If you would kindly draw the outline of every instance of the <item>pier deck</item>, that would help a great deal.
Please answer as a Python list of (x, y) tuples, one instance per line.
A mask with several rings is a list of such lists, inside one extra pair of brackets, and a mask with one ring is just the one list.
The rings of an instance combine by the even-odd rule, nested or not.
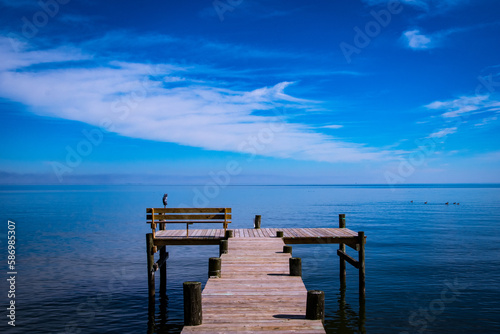
[[(305, 320), (307, 291), (301, 277), (289, 275), (289, 262), (290, 254), (282, 252), (285, 244), (282, 238), (275, 238), (276, 229), (241, 229), (234, 231), (234, 238), (230, 238), (228, 244), (228, 254), (221, 254), (221, 278), (209, 278), (202, 294), (203, 324), (198, 326), (185, 326), (182, 333), (265, 333), (269, 332), (278, 333), (325, 333), (321, 320)], [(193, 230), (188, 238), (223, 238), (219, 230)], [(158, 239), (173, 237), (174, 232), (168, 231), (161, 231), (156, 235)], [(286, 235), (299, 237), (303, 234), (296, 234), (295, 229), (284, 229)], [(309, 238), (316, 237), (315, 231), (309, 231), (305, 237)], [(339, 234), (347, 234), (346, 230)]]
[[(276, 238), (276, 231), (283, 231), (283, 241), (287, 244), (335, 243), (336, 244), (346, 244), (354, 248), (358, 241), (358, 233), (346, 228), (263, 228), (259, 229), (234, 229), (233, 234), (234, 238)], [(186, 237), (186, 230), (161, 230), (156, 232), (155, 241), (155, 245), (159, 246), (170, 245), (218, 245), (220, 241), (225, 239), (224, 230), (220, 229), (197, 229), (189, 231), (189, 237)]]

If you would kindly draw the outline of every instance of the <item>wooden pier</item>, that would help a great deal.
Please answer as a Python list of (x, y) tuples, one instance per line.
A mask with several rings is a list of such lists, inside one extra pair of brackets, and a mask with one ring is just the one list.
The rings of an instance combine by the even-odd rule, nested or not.
[[(225, 229), (166, 230), (164, 225), (169, 223), (158, 219), (160, 230), (156, 231), (154, 213), (165, 210), (174, 210), (179, 213), (181, 209), (148, 209), (148, 219), (154, 231), (146, 235), (148, 256), (149, 295), (154, 305), (155, 287), (155, 272), (160, 269), (160, 291), (165, 291), (166, 277), (167, 247), (178, 245), (220, 245), (220, 258), (210, 258), (209, 278), (201, 295), (190, 301), (185, 299), (185, 313), (188, 308), (197, 314), (192, 326), (184, 326), (182, 333), (267, 333), (325, 333), (321, 318), (310, 316), (313, 305), (309, 305), (308, 292), (300, 275), (301, 270), (300, 259), (291, 257), (291, 244), (339, 244), (338, 255), (340, 259), (340, 282), (345, 288), (346, 262), (358, 269), (360, 306), (364, 308), (365, 290), (365, 276), (364, 253), (365, 237), (363, 232), (355, 232), (345, 227), (345, 215), (339, 215), (339, 228), (260, 228), (260, 216), (256, 216), (254, 229), (226, 230), (230, 209), (213, 209), (225, 213), (223, 224)], [(359, 252), (357, 260), (347, 254), (345, 245)], [(160, 251), (159, 259), (155, 262), (155, 253)], [(186, 303), (199, 303), (199, 305), (190, 305), (186, 308)], [(315, 311), (324, 317), (324, 310)], [(194, 209), (189, 209), (190, 218)], [(211, 218), (204, 214), (204, 219)], [(300, 268), (293, 267), (298, 263)], [(191, 322), (185, 319), (186, 324)], [(221, 215), (217, 214), (219, 220)]]
[(228, 240), (228, 254), (221, 254), (221, 278), (209, 278), (202, 293), (202, 301), (203, 323), (198, 326), (185, 326), (182, 334), (195, 333), (226, 333), (230, 332), (247, 333), (264, 332), (291, 333), (325, 333), (321, 320), (305, 320), (307, 291), (301, 277), (289, 275), (289, 261), (291, 254), (283, 252), (284, 241), (280, 238), (260, 237), (235, 237)]

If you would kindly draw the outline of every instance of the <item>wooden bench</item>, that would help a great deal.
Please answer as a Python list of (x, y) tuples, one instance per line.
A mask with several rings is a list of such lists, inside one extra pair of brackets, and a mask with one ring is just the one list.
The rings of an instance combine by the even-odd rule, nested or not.
[(152, 233), (154, 239), (156, 231), (157, 224), (160, 224), (160, 230), (165, 230), (165, 224), (176, 224), (181, 223), (186, 224), (186, 237), (189, 237), (189, 225), (196, 223), (222, 223), (225, 232), (229, 223), (231, 223), (231, 208), (146, 208), (147, 218), (147, 223), (151, 224)]

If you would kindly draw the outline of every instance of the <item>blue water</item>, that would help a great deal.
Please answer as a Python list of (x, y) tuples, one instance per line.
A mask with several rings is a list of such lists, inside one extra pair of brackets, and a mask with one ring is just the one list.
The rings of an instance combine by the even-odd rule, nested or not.
[[(251, 228), (255, 214), (262, 214), (262, 227), (338, 227), (338, 213), (346, 213), (347, 228), (367, 234), (366, 263), (366, 315), (359, 308), (357, 270), (349, 266), (344, 299), (340, 290), (337, 245), (293, 245), (294, 255), (302, 258), (304, 282), (307, 288), (324, 290), (326, 295), (326, 328), (329, 333), (443, 333), (500, 332), (500, 186), (428, 186), (390, 187), (379, 186), (234, 186), (221, 189), (187, 186), (49, 186), (0, 187), (0, 221), (3, 227), (0, 242), (2, 277), (0, 287), (1, 333), (148, 333), (148, 324), (145, 237), (149, 230), (145, 220), (145, 208), (160, 207), (163, 193), (169, 192), (169, 207), (194, 206), (233, 207), (233, 228)], [(218, 255), (218, 246), (174, 246), (169, 249), (168, 272), (168, 301), (165, 309), (156, 304), (155, 333), (178, 333), (182, 327), (182, 282), (190, 280), (206, 282), (208, 258)], [(16, 223), (16, 328), (7, 325), (7, 229), (8, 218)]]

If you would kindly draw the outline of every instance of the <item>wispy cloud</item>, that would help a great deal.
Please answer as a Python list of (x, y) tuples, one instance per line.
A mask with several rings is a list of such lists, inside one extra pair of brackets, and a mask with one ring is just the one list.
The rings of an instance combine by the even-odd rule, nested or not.
[(475, 114), (479, 113), (496, 112), (500, 111), (500, 101), (492, 99), (490, 95), (482, 95), (478, 96), (463, 96), (456, 99), (445, 101), (435, 101), (425, 106), (427, 109), (432, 110), (445, 111), (440, 115), (445, 118), (454, 118), (473, 113)]
[(433, 133), (428, 136), (430, 138), (442, 138), (446, 136), (457, 132), (457, 127), (452, 127), (450, 128), (445, 128)]
[(410, 48), (418, 50), (419, 49), (429, 49), (443, 46), (450, 37), (451, 35), (471, 31), (473, 30), (486, 28), (500, 25), (500, 21), (493, 21), (484, 23), (467, 26), (450, 28), (426, 34), (422, 33), (421, 29), (419, 28), (414, 29), (403, 32), (402, 37), (404, 44)]
[[(0, 96), (26, 105), (36, 114), (83, 122), (96, 126), (102, 126), (106, 123), (109, 130), (124, 136), (149, 140), (171, 142), (205, 149), (246, 153), (255, 153), (265, 156), (334, 162), (344, 161), (381, 160), (390, 157), (391, 153), (361, 144), (345, 142), (315, 131), (312, 126), (290, 122), (285, 113), (298, 109), (317, 108), (316, 102), (289, 95), (285, 91), (291, 82), (278, 82), (272, 86), (244, 90), (234, 87), (230, 89), (189, 81), (191, 71), (196, 65), (151, 64), (121, 61), (103, 61), (89, 56), (82, 50), (57, 48), (41, 51), (26, 49), (13, 54), (7, 38), (0, 38), (0, 53), (7, 61), (0, 66)], [(247, 144), (263, 135), (268, 136), (258, 145), (249, 148)], [(272, 114), (276, 110), (284, 110), (285, 114)], [(94, 58), (95, 64), (88, 66), (88, 60)], [(64, 61), (71, 62), (71, 66), (64, 66)]]
[(322, 128), (335, 129), (339, 129), (343, 127), (343, 125), (334, 124), (332, 125), (328, 125), (322, 126)]
[(428, 49), (434, 47), (434, 46), (433, 42), (431, 38), (421, 33), (420, 30), (417, 29), (404, 32), (403, 35), (404, 38), (406, 43), (410, 48), (415, 49)]

